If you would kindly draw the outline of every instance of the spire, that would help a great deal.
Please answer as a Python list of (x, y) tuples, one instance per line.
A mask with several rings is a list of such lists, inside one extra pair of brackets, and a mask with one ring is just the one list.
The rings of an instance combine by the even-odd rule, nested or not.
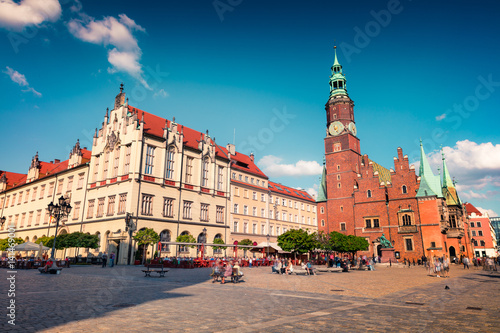
[(441, 187), (440, 180), (439, 176), (434, 175), (431, 168), (424, 151), (423, 145), (420, 139), (420, 146), (421, 154), (419, 171), (420, 181), (420, 185), (416, 196), (421, 197), (432, 196), (443, 197)]
[(318, 196), (317, 197), (316, 202), (326, 202), (327, 200), (327, 187), (326, 178), (327, 180), (326, 167), (324, 162), (323, 164), (323, 170), (320, 185), (318, 192)]
[(346, 81), (345, 76), (342, 71), (342, 67), (338, 61), (336, 49), (336, 46), (334, 46), (335, 57), (333, 66), (331, 67), (330, 86), (330, 97), (338, 95), (347, 95), (346, 85)]
[(461, 203), (457, 192), (447, 167), (443, 150), (441, 150), (443, 165), (443, 179), (442, 192), (445, 198), (448, 205), (460, 205)]

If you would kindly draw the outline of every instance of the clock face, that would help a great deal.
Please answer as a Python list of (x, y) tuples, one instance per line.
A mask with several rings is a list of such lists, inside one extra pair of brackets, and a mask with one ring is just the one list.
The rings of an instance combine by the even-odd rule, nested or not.
[(344, 128), (344, 126), (341, 122), (337, 121), (334, 122), (329, 125), (329, 133), (334, 136), (338, 135), (343, 132)]
[(357, 130), (355, 125), (352, 121), (348, 126), (349, 131), (355, 136), (356, 136), (357, 132)]

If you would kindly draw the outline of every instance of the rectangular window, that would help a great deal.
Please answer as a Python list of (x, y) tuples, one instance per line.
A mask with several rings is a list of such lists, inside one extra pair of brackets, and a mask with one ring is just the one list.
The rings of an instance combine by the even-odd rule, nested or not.
[(340, 229), (341, 231), (345, 231), (346, 229), (346, 223), (342, 222), (340, 224)]
[(73, 176), (69, 177), (68, 176), (67, 192), (71, 192), (73, 185)]
[(19, 214), (16, 214), (14, 220), (14, 228), (18, 228), (18, 224)]
[(26, 190), (26, 193), (24, 202), (28, 202), (29, 198), (30, 190)]
[(258, 208), (254, 207), (252, 209), (252, 214), (253, 216), (257, 216), (257, 209)]
[(145, 174), (152, 175), (153, 173), (154, 157), (154, 153), (155, 147), (148, 145), (147, 146), (146, 153), (145, 170)]
[(217, 190), (222, 191), (223, 191), (224, 187), (223, 186), (224, 172), (224, 168), (221, 166), (219, 166), (218, 169), (218, 175)]
[(238, 231), (238, 223), (236, 220), (233, 224), (233, 232), (237, 233)]
[(221, 223), (225, 222), (224, 221), (224, 206), (217, 206), (216, 209), (216, 222)]
[(192, 176), (193, 164), (194, 158), (192, 157), (187, 157), (186, 162), (186, 167), (185, 182), (189, 184), (192, 184)]
[(79, 202), (75, 202), (74, 205), (74, 207), (71, 213), (73, 218), (73, 220), (75, 220), (79, 219), (80, 209), (81, 203)]
[(269, 235), (273, 235), (273, 230), (274, 232), (272, 224), (269, 228)]
[(481, 222), (477, 222), (477, 226), (478, 228), (481, 227)]
[(12, 198), (11, 207), (15, 205), (16, 197), (17, 194), (13, 194)]
[(411, 238), (406, 238), (405, 241), (406, 247), (406, 251), (413, 251), (413, 247), (412, 240)]
[(153, 195), (143, 194), (142, 199), (141, 214), (144, 215), (153, 215)]
[(266, 202), (265, 198), (265, 194), (261, 194), (261, 200), (262, 202)]
[(279, 236), (280, 234), (280, 227), (277, 226), (276, 229), (276, 235)]
[(265, 210), (263, 207), (261, 210), (261, 217), (264, 218), (265, 218)]
[(58, 181), (57, 191), (56, 194), (58, 195), (62, 193), (64, 180), (62, 179)]
[(100, 159), (100, 155), (98, 155), (94, 157), (95, 163), (94, 162), (94, 167), (93, 182), (94, 182), (98, 181), (99, 165)]
[(371, 221), (371, 219), (365, 219), (365, 228), (372, 228)]
[(184, 201), (183, 206), (183, 218), (186, 219), (192, 219), (192, 202), (188, 201)]
[(275, 211), (271, 210), (269, 212), (269, 218), (272, 219), (274, 218), (274, 212)]
[(34, 212), (33, 211), (29, 212), (29, 213), (27, 225), (27, 227), (30, 227), (32, 224), (33, 216)]
[(472, 230), (472, 236), (476, 236), (476, 231), (474, 230)]
[(18, 201), (18, 205), (21, 204), (23, 195), (23, 194), (22, 190), (20, 193), (19, 191)]
[(114, 211), (115, 203), (116, 196), (114, 195), (108, 197), (108, 203), (107, 216), (109, 216), (114, 215)]
[(470, 222), (471, 227), (475, 227), (475, 223), (474, 222)]
[(115, 149), (114, 154), (114, 160), (112, 176), (113, 178), (118, 176), (119, 163), (120, 157), (120, 148), (119, 146)]
[(257, 224), (253, 224), (252, 227), (252, 232), (253, 234), (257, 234)]
[[(45, 211), (44, 222), (44, 224), (49, 224), (47, 223), (51, 222), (50, 212), (49, 212), (47, 208)], [(53, 222), (56, 220), (52, 221)]]
[(128, 174), (130, 169), (131, 153), (131, 145), (127, 145), (125, 148), (125, 160), (123, 172), (124, 175)]
[(373, 219), (373, 226), (374, 228), (378, 228), (380, 227), (379, 223), (379, 219)]
[(244, 205), (243, 215), (244, 213), (244, 215), (248, 215), (248, 206)]
[(312, 218), (308, 217), (307, 218), (307, 222), (310, 226), (311, 222), (310, 218), (311, 219)]
[(200, 215), (200, 220), (203, 221), (208, 221), (209, 219), (209, 205), (207, 204), (203, 204), (202, 202), (201, 206)]
[[(45, 189), (46, 185), (41, 185), (40, 192), (40, 199), (42, 199), (43, 198), (45, 193)], [(32, 201), (36, 199), (37, 192), (37, 188), (35, 187), (33, 190), (33, 192)]]
[(264, 235), (265, 233), (265, 225), (261, 225), (261, 234)]
[(243, 229), (243, 233), (248, 233), (248, 223), (246, 222), (244, 222)]
[(209, 171), (209, 161), (208, 157), (207, 157), (203, 159), (202, 164), (202, 181), (201, 186), (208, 187)]
[(126, 210), (127, 193), (123, 193), (125, 194), (120, 194), (119, 198), (118, 213), (119, 214), (124, 214)]
[(234, 204), (234, 206), (233, 213), (238, 214), (238, 207), (239, 209), (238, 204)]
[(104, 213), (105, 198), (103, 197), (98, 199), (98, 204), (96, 217), (102, 217)]
[(84, 173), (82, 173), (78, 175), (78, 178), (77, 189), (79, 189), (83, 188), (84, 180)]
[(478, 232), (478, 236), (483, 236), (483, 233), (480, 229)]
[(174, 177), (174, 159), (175, 149), (174, 147), (170, 147), (167, 151), (167, 158), (166, 175), (165, 175), (167, 179), (173, 179)]
[(257, 200), (257, 193), (254, 191), (252, 194), (252, 198), (253, 200)]
[(173, 208), (174, 199), (164, 197), (163, 214), (164, 217), (173, 217)]
[(39, 225), (40, 223), (42, 211), (40, 208), (38, 211), (37, 209), (37, 213), (35, 222), (35, 226)]
[(20, 228), (24, 227), (25, 217), (26, 219), (26, 213), (22, 213), (20, 224), (19, 228), (20, 226)]
[(95, 201), (94, 199), (90, 199), (92, 200), (88, 200), (88, 207), (87, 214), (87, 218), (92, 218), (93, 216)]
[(110, 152), (106, 152), (104, 158), (104, 164), (103, 175), (103, 179), (107, 179), (108, 175), (109, 163), (110, 156)]

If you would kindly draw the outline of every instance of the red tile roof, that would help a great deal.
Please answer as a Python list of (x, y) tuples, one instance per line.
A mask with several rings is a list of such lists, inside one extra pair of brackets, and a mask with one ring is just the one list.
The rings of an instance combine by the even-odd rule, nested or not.
[(231, 156), (231, 168), (254, 174), (261, 177), (265, 179), (269, 179), (268, 178), (257, 166), (251, 158), (247, 155), (237, 152), (236, 153), (236, 154)]
[[(170, 128), (171, 121), (128, 105), (129, 111), (133, 114), (137, 114), (137, 116), (140, 121), (144, 120), (144, 132), (150, 135), (158, 137), (163, 139), (165, 125)], [(199, 149), (198, 143), (204, 138), (206, 134), (192, 129), (188, 127), (179, 124), (178, 131), (183, 133), (184, 137), (184, 144), (189, 147), (195, 149)], [(227, 158), (227, 151), (220, 146), (216, 145), (216, 155)], [(213, 140), (210, 141), (215, 144)]]
[(281, 184), (270, 181), (269, 182), (269, 188), (272, 192), (294, 197), (314, 203), (315, 203), (315, 201), (306, 191), (302, 190), (295, 189)]
[(465, 203), (465, 207), (467, 212), (467, 215), (471, 215), (471, 213), (475, 213), (478, 216), (482, 216), (482, 214), (476, 207), (469, 203)]
[(7, 182), (7, 189), (17, 186), (20, 184), (24, 184), (26, 181), (27, 174), (22, 174), (4, 171), (0, 171), (0, 179), (4, 175), (5, 175)]

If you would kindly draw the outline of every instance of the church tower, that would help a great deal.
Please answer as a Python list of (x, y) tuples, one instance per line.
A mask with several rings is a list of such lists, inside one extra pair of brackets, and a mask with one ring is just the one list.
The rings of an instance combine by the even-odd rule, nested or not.
[(360, 148), (354, 117), (354, 104), (348, 95), (346, 87), (346, 78), (338, 61), (335, 46), (335, 56), (334, 63), (331, 69), (330, 84), (330, 95), (325, 107), (327, 119), (326, 124), (325, 150), (326, 168), (327, 207), (328, 221), (325, 229), (331, 231), (338, 231), (349, 234), (355, 234), (354, 221), (354, 191), (361, 161)]

